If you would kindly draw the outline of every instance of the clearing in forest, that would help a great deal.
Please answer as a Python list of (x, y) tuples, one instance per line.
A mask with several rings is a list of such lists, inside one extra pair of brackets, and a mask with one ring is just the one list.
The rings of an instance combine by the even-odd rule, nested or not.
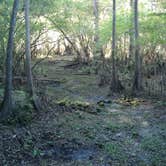
[(43, 104), (46, 109), (30, 122), (22, 126), (8, 126), (0, 125), (0, 165), (29, 166), (117, 166), (119, 165), (124, 166), (164, 166), (166, 162), (166, 122), (166, 113), (165, 115), (166, 108), (158, 106), (157, 102), (153, 102), (145, 99), (125, 99), (121, 97), (112, 99), (107, 97), (108, 87), (98, 88), (96, 75), (91, 74), (87, 74), (86, 70), (77, 66), (69, 65), (74, 62), (69, 61), (70, 57), (62, 57), (53, 61), (44, 61), (37, 69), (39, 81), (38, 84), (38, 93), (45, 94), (42, 98)]

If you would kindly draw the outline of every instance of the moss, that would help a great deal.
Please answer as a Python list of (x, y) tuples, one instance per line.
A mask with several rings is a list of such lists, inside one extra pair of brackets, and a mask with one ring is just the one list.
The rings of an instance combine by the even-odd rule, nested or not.
[(89, 104), (88, 102), (76, 101), (69, 100), (65, 98), (64, 99), (57, 102), (58, 105), (60, 106), (64, 106), (70, 108), (68, 109), (79, 110), (84, 111), (92, 109), (91, 108), (90, 102)]
[(101, 102), (98, 102), (98, 105), (102, 107), (106, 106), (105, 105), (103, 101), (99, 101)]
[(119, 103), (125, 106), (136, 106), (140, 105), (140, 103), (144, 101), (141, 100), (136, 98), (121, 98), (117, 100), (117, 103)]

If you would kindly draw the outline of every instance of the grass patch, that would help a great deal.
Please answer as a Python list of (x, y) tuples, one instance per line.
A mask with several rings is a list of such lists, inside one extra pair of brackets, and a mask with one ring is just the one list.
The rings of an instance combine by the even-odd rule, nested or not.
[(113, 160), (115, 160), (119, 161), (119, 162), (124, 164), (124, 166), (126, 162), (127, 164), (127, 154), (125, 154), (125, 152), (122, 146), (123, 145), (118, 144), (115, 142), (110, 142), (105, 144), (105, 148), (106, 152), (110, 155)]
[(166, 106), (166, 101), (159, 101), (155, 103), (155, 108), (165, 108)]
[(158, 137), (154, 138), (147, 138), (143, 139), (142, 144), (142, 148), (149, 151), (155, 152), (156, 150), (156, 152), (162, 149), (163, 143), (163, 141)]
[(126, 130), (131, 129), (135, 126), (131, 125), (133, 124), (123, 123), (118, 122), (118, 119), (117, 122), (111, 121), (110, 119), (110, 121), (107, 125), (107, 129), (112, 131), (114, 133), (118, 132), (122, 130)]
[(141, 146), (143, 150), (148, 152), (150, 155), (149, 159), (152, 165), (157, 166), (165, 166), (166, 160), (165, 155), (166, 157), (166, 143), (159, 137), (154, 137), (150, 138), (147, 138), (143, 139)]

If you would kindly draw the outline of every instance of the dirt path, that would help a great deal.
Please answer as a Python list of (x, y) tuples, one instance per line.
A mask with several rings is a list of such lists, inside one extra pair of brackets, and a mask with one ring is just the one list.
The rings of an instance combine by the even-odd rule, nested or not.
[(97, 85), (97, 77), (94, 75), (81, 75), (81, 70), (70, 68), (64, 68), (68, 61), (59, 61), (55, 63), (51, 62), (44, 62), (40, 68), (38, 74), (45, 78), (58, 80), (60, 84), (45, 82), (38, 86), (45, 94), (45, 98), (51, 99), (51, 103), (48, 107), (49, 109), (39, 114), (37, 119), (35, 119), (29, 124), (23, 127), (18, 126), (16, 127), (0, 125), (0, 165), (5, 166), (80, 166), (161, 166), (165, 166), (166, 160), (166, 122), (166, 108), (155, 108), (155, 103), (139, 100), (134, 99), (129, 102), (123, 99), (118, 100), (107, 98), (108, 87), (100, 88)]

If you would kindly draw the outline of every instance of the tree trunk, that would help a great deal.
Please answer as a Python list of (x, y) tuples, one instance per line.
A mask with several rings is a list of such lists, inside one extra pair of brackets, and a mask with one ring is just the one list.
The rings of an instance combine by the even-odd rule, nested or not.
[[(129, 59), (130, 61), (133, 55), (133, 45), (134, 41), (133, 36), (133, 26), (132, 23), (130, 28), (129, 31), (130, 44), (129, 47)], [(133, 0), (130, 0), (130, 5), (131, 13), (130, 18), (131, 16), (131, 23), (133, 22)]]
[(115, 44), (116, 37), (115, 34), (116, 36), (116, 0), (113, 0), (113, 14), (112, 29), (112, 87), (115, 87), (116, 83), (116, 73), (115, 58), (115, 53), (116, 45), (115, 47), (116, 42)]
[(30, 48), (31, 50), (30, 45), (30, 25), (29, 14), (29, 10), (30, 0), (26, 0), (24, 1), (25, 5), (25, 16), (26, 32), (26, 48), (25, 52), (26, 58), (26, 67), (25, 71), (26, 69), (27, 79), (27, 89), (30, 96), (31, 97), (33, 97), (34, 93), (33, 82), (32, 76), (31, 65), (31, 52)]
[(142, 88), (141, 72), (141, 58), (139, 50), (139, 34), (138, 19), (138, 0), (135, 0), (134, 3), (134, 35), (135, 41), (134, 45), (135, 49), (134, 52), (135, 50), (135, 71), (134, 80), (133, 87), (133, 91), (140, 91)]
[(120, 79), (119, 81), (117, 72), (115, 59), (116, 47), (116, 0), (113, 0), (113, 14), (112, 29), (112, 74), (111, 83), (110, 90), (113, 92), (119, 92), (124, 89), (122, 85), (121, 84)]
[(38, 111), (39, 111), (43, 108), (41, 108), (41, 104), (39, 100), (35, 94), (34, 91), (33, 81), (32, 74), (31, 59), (31, 55), (30, 38), (30, 25), (29, 12), (30, 4), (30, 0), (24, 0), (25, 8), (25, 19), (26, 35), (26, 47), (25, 51), (26, 59), (26, 66), (25, 68), (27, 76), (27, 90), (29, 94), (29, 98), (32, 100), (32, 104), (33, 104), (35, 109)]
[(94, 18), (95, 32), (94, 40), (95, 42), (95, 48), (96, 52), (94, 53), (98, 52), (99, 42), (99, 0), (93, 0), (93, 6), (94, 14)]
[(11, 18), (10, 24), (9, 35), (7, 47), (6, 67), (6, 72), (5, 87), (4, 98), (1, 109), (1, 118), (4, 119), (8, 118), (12, 113), (12, 85), (12, 72), (13, 56), (13, 52), (14, 38), (14, 34), (16, 22), (16, 19), (19, 6), (19, 0), (14, 0), (13, 8)]

